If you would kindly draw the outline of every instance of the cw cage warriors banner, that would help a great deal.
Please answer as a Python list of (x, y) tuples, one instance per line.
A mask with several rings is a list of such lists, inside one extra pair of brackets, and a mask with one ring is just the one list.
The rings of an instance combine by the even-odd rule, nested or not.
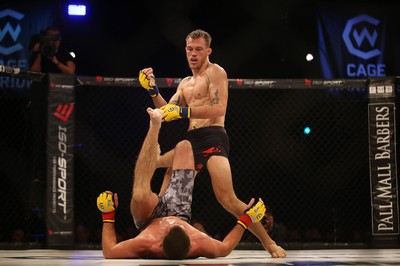
[(336, 5), (332, 4), (321, 5), (317, 10), (318, 44), (320, 62), (323, 78), (327, 79), (342, 78), (360, 78), (394, 76), (400, 74), (400, 53), (397, 51), (400, 46), (400, 39), (398, 17), (400, 10), (399, 6), (382, 4), (376, 5), (361, 3), (357, 4), (345, 3)]
[(372, 222), (372, 236), (399, 236), (399, 210), (397, 174), (396, 144), (395, 91), (394, 79), (388, 79), (371, 79), (369, 86), (369, 105), (368, 109), (369, 123), (369, 139), (370, 151), (369, 160), (370, 164), (371, 204), (372, 210), (371, 214)]
[(48, 100), (47, 152), (47, 206), (46, 210), (47, 214), (47, 243), (49, 247), (62, 246), (72, 246), (74, 242), (74, 179), (73, 149), (74, 145), (74, 98), (76, 77), (72, 75), (56, 74), (49, 74), (48, 87), (49, 85)]
[[(35, 3), (35, 5), (18, 1), (11, 2), (7, 3), (0, 3), (0, 65), (24, 69), (29, 69), (29, 64), (28, 60), (31, 52), (31, 41), (33, 36), (54, 23), (54, 10), (50, 5), (46, 5), (42, 3)], [(7, 90), (13, 93), (25, 93), (31, 87), (31, 80), (9, 76), (0, 76), (0, 88), (3, 92)]]

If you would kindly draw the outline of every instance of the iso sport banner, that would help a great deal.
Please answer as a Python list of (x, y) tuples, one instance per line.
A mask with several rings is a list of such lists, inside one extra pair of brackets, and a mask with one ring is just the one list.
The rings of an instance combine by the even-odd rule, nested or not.
[(399, 7), (387, 5), (368, 5), (360, 3), (361, 4), (344, 4), (333, 6), (332, 5), (319, 7), (317, 14), (319, 55), (322, 74), (324, 79), (345, 78), (358, 78), (377, 77), (394, 76), (400, 74), (400, 54), (398, 50), (400, 46), (400, 25), (398, 19)]
[[(20, 68), (21, 69), (29, 69), (29, 65), (28, 61), (30, 53), (29, 43), (32, 36), (38, 33), (47, 27), (53, 24), (54, 20), (54, 9), (48, 4), (27, 1), (23, 2), (19, 1), (0, 1), (0, 65)], [(3, 91), (11, 91), (14, 93), (23, 92), (30, 87), (32, 81), (30, 80), (7, 76), (2, 76), (0, 79), (0, 89)]]
[(48, 247), (58, 247), (56, 246), (72, 247), (74, 243), (74, 196), (73, 192), (74, 176), (73, 154), (74, 140), (74, 93), (76, 77), (72, 75), (58, 74), (49, 74), (48, 112), (47, 147), (47, 206), (46, 210), (47, 216), (47, 243)]

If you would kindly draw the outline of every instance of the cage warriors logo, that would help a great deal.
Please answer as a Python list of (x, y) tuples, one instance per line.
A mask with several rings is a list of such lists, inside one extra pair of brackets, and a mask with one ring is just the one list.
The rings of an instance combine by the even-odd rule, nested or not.
[[(0, 11), (0, 20), (6, 19), (6, 21), (3, 28), (0, 28), (0, 54), (7, 55), (11, 54), (24, 48), (17, 40), (21, 31), (21, 27), (18, 23), (14, 28), (12, 25), (11, 21), (7, 21), (8, 17), (12, 20), (20, 21), (24, 16), (24, 15), (20, 13), (10, 9), (7, 9)], [(8, 36), (12, 37), (10, 41), (5, 38)]]
[[(349, 53), (363, 60), (369, 60), (382, 55), (381, 51), (376, 48), (378, 43), (378, 26), (381, 21), (364, 14), (348, 20), (343, 32), (342, 37)], [(346, 72), (349, 77), (379, 77), (386, 76), (385, 72), (386, 64), (375, 64), (372, 62), (366, 64), (352, 63), (348, 63), (346, 67)]]
[[(25, 50), (22, 44), (17, 40), (23, 39), (24, 35), (20, 24), (22, 19), (25, 18), (25, 15), (11, 9), (5, 9), (0, 11), (0, 65), (16, 67), (23, 69), (28, 68), (28, 60), (25, 58), (23, 56)], [(2, 76), (4, 77), (0, 77), (0, 86), (4, 88), (25, 88), (29, 87), (32, 82), (31, 80), (17, 78), (6, 76)]]

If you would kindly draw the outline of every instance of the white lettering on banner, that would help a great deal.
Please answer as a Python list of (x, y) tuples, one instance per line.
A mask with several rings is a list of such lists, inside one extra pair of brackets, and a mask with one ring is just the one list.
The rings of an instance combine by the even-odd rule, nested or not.
[[(8, 76), (1, 76), (0, 79), (0, 87), (3, 88), (26, 88), (30, 86), (32, 82), (31, 80), (16, 78)], [(27, 69), (28, 67), (28, 61), (25, 59), (15, 60), (17, 59), (10, 59), (5, 61), (1, 59), (0, 60), (0, 65), (6, 66), (15, 67), (23, 69)]]
[(115, 78), (114, 81), (120, 83), (132, 83), (136, 80), (133, 78)]
[(386, 76), (385, 70), (386, 66), (385, 64), (369, 64), (365, 65), (361, 64), (358, 65), (354, 64), (348, 64), (347, 67), (347, 73), (348, 77), (382, 77)]
[(326, 80), (328, 81), (323, 81), (322, 83), (323, 85), (334, 86), (338, 86), (343, 84), (345, 82), (342, 80)]
[(275, 81), (259, 80), (257, 81), (255, 81), (255, 85), (258, 86), (268, 86), (272, 85), (276, 83), (276, 81)]
[(58, 204), (63, 210), (64, 217), (66, 218), (67, 210), (67, 160), (65, 159), (65, 155), (67, 152), (67, 127), (58, 126), (58, 148), (59, 156), (57, 160), (59, 175), (57, 179), (58, 195), (57, 200), (58, 198)]
[(375, 160), (384, 159), (390, 159), (390, 133), (389, 124), (390, 126), (389, 119), (389, 108), (386, 106), (382, 107), (376, 107), (375, 110), (377, 112), (376, 117), (376, 128), (377, 126), (376, 133), (377, 137), (376, 142), (378, 146), (377, 149), (379, 152), (375, 154)]
[[(371, 150), (374, 153), (371, 158), (371, 171), (373, 194), (372, 202), (373, 206), (373, 234), (393, 234), (398, 233), (398, 206), (397, 201), (398, 199), (397, 192), (396, 155), (394, 146), (395, 140), (395, 133), (394, 104), (378, 104), (370, 105), (373, 116), (371, 126), (371, 130), (370, 143), (373, 145)], [(385, 86), (376, 86), (378, 90)]]
[(63, 235), (67, 236), (68, 235), (72, 235), (73, 233), (73, 231), (53, 231), (53, 235)]
[(391, 195), (392, 184), (391, 183), (391, 165), (389, 162), (387, 166), (379, 167), (377, 167), (378, 177), (378, 184), (377, 191), (382, 192), (382, 194), (378, 194), (376, 198), (385, 199), (390, 199), (394, 196)]
[(378, 177), (378, 183), (376, 189), (377, 193), (376, 199), (380, 201), (386, 202), (378, 205), (379, 215), (378, 227), (378, 231), (393, 231), (393, 204), (391, 200), (393, 199), (392, 187), (392, 183), (391, 164), (389, 163), (385, 166), (377, 167)]
[(71, 90), (75, 88), (75, 86), (73, 85), (67, 85), (59, 84), (55, 84), (54, 88), (69, 89)]
[(56, 171), (57, 160), (55, 156), (53, 156), (52, 165), (53, 163), (52, 170), (52, 196), (51, 203), (52, 201), (51, 211), (53, 214), (57, 213), (56, 200), (56, 195), (57, 189), (56, 185), (57, 169)]

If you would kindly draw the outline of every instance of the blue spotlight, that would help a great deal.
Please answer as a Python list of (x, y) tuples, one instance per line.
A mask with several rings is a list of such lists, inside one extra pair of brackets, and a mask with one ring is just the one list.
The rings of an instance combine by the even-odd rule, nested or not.
[(307, 135), (311, 133), (311, 128), (309, 127), (305, 127), (303, 132), (304, 132), (305, 135)]
[(84, 5), (69, 4), (68, 7), (68, 15), (73, 16), (85, 16), (86, 14), (86, 6)]

